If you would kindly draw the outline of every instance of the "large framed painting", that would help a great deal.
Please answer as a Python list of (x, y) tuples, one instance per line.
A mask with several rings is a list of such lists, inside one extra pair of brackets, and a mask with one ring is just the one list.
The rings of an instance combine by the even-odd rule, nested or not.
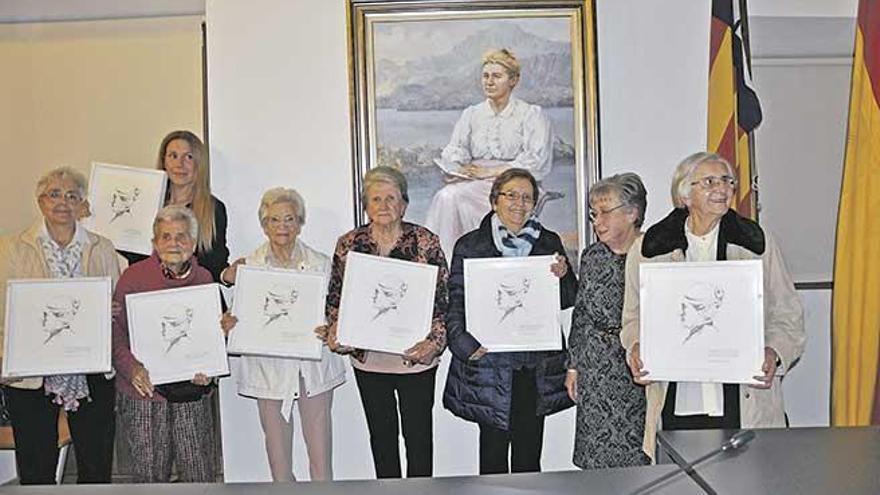
[(360, 196), (364, 173), (377, 166), (393, 166), (407, 177), (410, 198), (405, 219), (425, 226), (439, 235), (448, 259), (459, 235), (474, 229), (490, 210), (489, 193), (493, 178), (507, 167), (527, 168), (538, 179), (541, 191), (534, 208), (542, 224), (560, 234), (572, 261), (588, 241), (585, 194), (599, 174), (598, 148), (594, 1), (388, 1), (348, 0), (352, 117), (355, 221), (359, 226), (366, 222)]

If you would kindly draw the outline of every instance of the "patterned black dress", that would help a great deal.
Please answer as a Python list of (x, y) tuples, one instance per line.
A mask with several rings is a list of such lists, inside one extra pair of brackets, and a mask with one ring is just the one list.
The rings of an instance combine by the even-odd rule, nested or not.
[(624, 272), (626, 255), (617, 255), (601, 242), (597, 242), (586, 249), (581, 257), (579, 287), (573, 316), (569, 344), (570, 353), (568, 368), (578, 370), (576, 430), (573, 463), (584, 469), (631, 466), (649, 464), (649, 459), (642, 450), (646, 404), (644, 387), (635, 385), (625, 361), (625, 352), (619, 340), (624, 292)]

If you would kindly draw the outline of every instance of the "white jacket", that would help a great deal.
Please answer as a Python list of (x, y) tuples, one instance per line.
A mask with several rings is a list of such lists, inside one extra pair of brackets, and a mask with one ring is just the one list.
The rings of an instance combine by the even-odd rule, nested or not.
[[(741, 260), (760, 259), (763, 265), (764, 285), (764, 323), (765, 345), (775, 350), (780, 360), (776, 376), (770, 389), (758, 389), (740, 385), (740, 420), (742, 428), (764, 428), (785, 427), (785, 417), (781, 378), (804, 351), (805, 343), (803, 312), (801, 303), (783, 259), (781, 251), (770, 234), (764, 231), (765, 247), (763, 254), (758, 255), (739, 245), (728, 243), (726, 252), (727, 260)], [(635, 241), (628, 252), (625, 271), (626, 283), (622, 321), (621, 342), (628, 355), (640, 337), (639, 264), (658, 262), (685, 262), (685, 253), (678, 247), (664, 254), (648, 257), (643, 255), (644, 235)], [(646, 387), (647, 405), (643, 449), (653, 459), (656, 446), (656, 434), (661, 425), (661, 414), (666, 398), (667, 382), (654, 382)]]
[[(264, 399), (283, 400), (282, 413), (288, 419), (294, 402), (302, 393), (309, 397), (329, 391), (345, 382), (345, 366), (341, 357), (333, 353), (324, 345), (322, 349), (322, 357), (320, 361), (304, 360), (292, 358), (252, 356), (242, 356), (240, 362), (240, 372), (238, 376), (238, 391), (240, 395)], [(329, 258), (297, 239), (292, 255), (294, 265), (298, 271), (323, 273), (329, 278), (331, 262)], [(269, 266), (268, 259), (270, 251), (269, 243), (265, 243), (246, 258), (246, 264), (252, 266)], [(305, 391), (300, 390), (299, 380), (301, 374), (305, 385)]]

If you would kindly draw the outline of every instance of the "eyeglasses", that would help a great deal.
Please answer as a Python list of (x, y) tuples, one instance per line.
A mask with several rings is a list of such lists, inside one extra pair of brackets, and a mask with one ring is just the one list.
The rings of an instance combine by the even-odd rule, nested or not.
[(54, 189), (43, 193), (42, 197), (43, 196), (47, 197), (56, 202), (63, 199), (64, 201), (72, 203), (77, 203), (82, 200), (81, 196), (77, 193), (72, 191), (64, 192), (58, 189)]
[(276, 228), (282, 225), (288, 226), (292, 226), (297, 224), (297, 218), (293, 216), (287, 216), (282, 218), (278, 217), (268, 217), (265, 222), (271, 227)]
[(505, 192), (499, 192), (498, 195), (504, 197), (508, 200), (515, 203), (524, 202), (527, 204), (533, 204), (535, 200), (530, 194), (524, 194), (514, 191), (507, 191)]
[(690, 183), (691, 186), (700, 185), (705, 189), (709, 190), (719, 186), (730, 188), (736, 187), (737, 181), (734, 177), (727, 175), (721, 176), (706, 176)]
[(622, 203), (612, 208), (605, 210), (595, 210), (591, 208), (588, 213), (589, 220), (592, 222), (596, 222), (599, 218), (612, 212), (628, 205)]

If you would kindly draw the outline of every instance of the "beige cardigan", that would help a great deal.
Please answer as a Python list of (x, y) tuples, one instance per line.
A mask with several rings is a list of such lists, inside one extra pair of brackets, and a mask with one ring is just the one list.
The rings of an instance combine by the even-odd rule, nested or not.
[[(50, 278), (43, 252), (36, 239), (43, 228), (42, 219), (23, 232), (6, 236), (0, 239), (0, 315), (5, 315), (7, 281), (11, 279), (29, 279)], [(89, 243), (83, 248), (82, 261), (84, 276), (93, 277), (110, 276), (113, 289), (120, 275), (119, 259), (112, 243), (107, 239), (86, 230)], [(25, 389), (39, 389), (43, 383), (42, 377), (34, 377), (12, 382), (8, 386)], [(5, 321), (0, 321), (0, 359), (2, 359)]]
[[(740, 246), (733, 244), (727, 244), (727, 260), (761, 259), (764, 273), (764, 309), (765, 345), (775, 350), (781, 361), (775, 380), (770, 389), (757, 389), (746, 386), (740, 386), (740, 404), (741, 424), (742, 428), (768, 428), (785, 426), (784, 408), (780, 374), (784, 374), (803, 352), (805, 344), (805, 336), (802, 306), (782, 257), (781, 251), (769, 233), (765, 231), (766, 247), (763, 255), (759, 256)], [(639, 264), (654, 262), (685, 262), (685, 253), (679, 248), (667, 254), (648, 258), (642, 256), (642, 236), (629, 249), (626, 264), (626, 279), (624, 305), (622, 319), (621, 341), (628, 354), (640, 338), (639, 316)], [(667, 382), (654, 382), (646, 387), (647, 405), (643, 449), (653, 459), (656, 447), (656, 433), (660, 428), (661, 415), (667, 392)]]

